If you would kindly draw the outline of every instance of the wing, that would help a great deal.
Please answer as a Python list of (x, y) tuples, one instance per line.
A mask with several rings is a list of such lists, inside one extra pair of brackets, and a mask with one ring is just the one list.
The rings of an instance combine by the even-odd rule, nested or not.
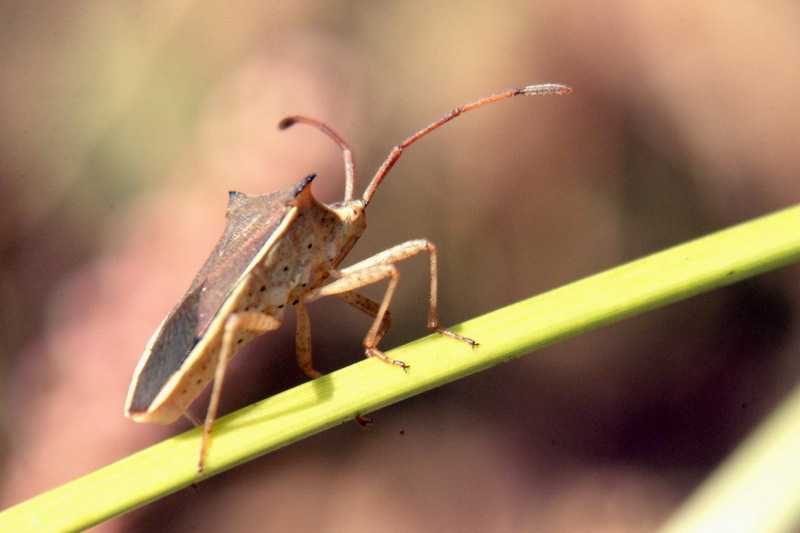
[(224, 233), (185, 294), (154, 334), (135, 372), (128, 401), (127, 413), (145, 411), (169, 379), (181, 366), (205, 332), (238, 282), (249, 273), (255, 259), (266, 253), (265, 247), (270, 246), (287, 217), (294, 217), (296, 209), (290, 203), (308, 186), (315, 176), (311, 175), (292, 186), (269, 195), (251, 196), (236, 192), (230, 192)]

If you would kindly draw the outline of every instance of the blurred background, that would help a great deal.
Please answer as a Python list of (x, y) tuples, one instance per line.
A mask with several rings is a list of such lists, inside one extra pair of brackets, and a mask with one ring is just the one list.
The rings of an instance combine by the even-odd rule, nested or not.
[[(504, 89), (545, 81), (572, 85), (572, 95), (513, 99), (469, 113), (410, 148), (369, 205), (370, 229), (348, 259), (352, 262), (410, 238), (427, 237), (440, 247), (440, 312), (445, 327), (652, 252), (800, 201), (800, 98), (800, 8), (795, 2), (579, 0), (440, 2), (103, 2), (3, 1), (0, 41), (0, 353), (3, 507), (20, 502), (190, 427), (183, 421), (166, 427), (130, 422), (121, 414), (130, 378), (151, 333), (179, 299), (222, 231), (228, 189), (260, 194), (278, 190), (315, 171), (314, 193), (326, 202), (342, 199), (342, 156), (330, 140), (308, 127), (279, 132), (275, 126), (285, 115), (302, 114), (324, 120), (350, 142), (356, 153), (358, 193), (392, 147), (451, 108)], [(107, 532), (168, 531), (647, 531), (656, 528), (799, 380), (797, 265), (578, 337), (383, 410), (367, 432), (350, 423), (302, 441), (96, 528)], [(281, 330), (254, 341), (234, 361), (222, 402), (226, 412), (305, 381), (294, 362), (293, 315)], [(369, 319), (333, 300), (310, 305), (317, 367), (327, 372), (358, 360)], [(385, 349), (425, 335), (426, 260), (406, 261)], [(205, 394), (193, 410), (204, 413)]]

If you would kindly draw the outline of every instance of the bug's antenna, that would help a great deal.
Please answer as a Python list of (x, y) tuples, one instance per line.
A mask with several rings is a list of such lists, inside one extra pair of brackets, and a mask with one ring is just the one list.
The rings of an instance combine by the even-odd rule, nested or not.
[(393, 148), (389, 155), (378, 170), (365, 190), (363, 197), (365, 205), (369, 203), (375, 191), (407, 147), (422, 137), (465, 112), (492, 102), (519, 95), (567, 94), (571, 92), (572, 88), (559, 84), (540, 84), (525, 87), (521, 89), (511, 89), (482, 99), (454, 109), (408, 138), (399, 145)]
[(348, 144), (335, 132), (325, 124), (316, 120), (301, 116), (290, 116), (281, 120), (278, 126), (281, 130), (287, 129), (297, 123), (303, 123), (317, 128), (333, 140), (342, 149), (344, 161), (346, 179), (345, 184), (345, 194), (344, 201), (348, 202), (353, 199), (355, 163), (353, 153)]

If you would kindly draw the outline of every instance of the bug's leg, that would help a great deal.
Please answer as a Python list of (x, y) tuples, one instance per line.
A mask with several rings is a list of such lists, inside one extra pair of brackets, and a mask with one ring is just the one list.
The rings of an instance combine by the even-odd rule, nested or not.
[[(311, 346), (310, 323), (307, 310), (301, 301), (295, 305), (297, 312), (296, 351), (299, 366), (307, 375), (313, 379), (324, 375), (313, 368)], [(351, 291), (337, 295), (346, 302), (375, 317), (379, 308), (378, 304), (372, 300), (360, 294)], [(384, 316), (379, 333), (379, 338), (383, 336), (391, 321), (388, 311)], [(373, 422), (370, 418), (362, 416), (356, 416), (355, 421), (364, 427)]]
[[(430, 305), (428, 315), (428, 327), (442, 334), (467, 343), (474, 347), (478, 344), (471, 339), (440, 327), (437, 309), (437, 267), (435, 246), (427, 239), (418, 239), (401, 244), (379, 253), (354, 265), (334, 273), (336, 278), (328, 284), (318, 288), (310, 293), (304, 300), (311, 301), (327, 295), (342, 294), (389, 277), (389, 284), (376, 314), (376, 319), (365, 337), (364, 346), (368, 356), (375, 357), (407, 369), (408, 364), (389, 358), (377, 349), (377, 344), (386, 329), (382, 324), (399, 279), (399, 274), (394, 263), (425, 251), (429, 252), (431, 259)], [(364, 304), (368, 308), (370, 304)]]
[(379, 307), (374, 321), (363, 342), (367, 357), (375, 357), (385, 362), (399, 366), (405, 370), (409, 366), (401, 361), (392, 359), (376, 348), (378, 336), (385, 315), (399, 279), (399, 274), (395, 266), (391, 264), (372, 264), (355, 270), (351, 268), (332, 273), (338, 278), (328, 284), (314, 290), (305, 297), (304, 301), (312, 301), (328, 295), (337, 295), (349, 292), (360, 287), (374, 283), (386, 278), (390, 278), (389, 284)]
[(184, 418), (185, 418), (195, 427), (199, 427), (203, 425), (203, 422), (195, 415), (191, 412), (187, 410), (183, 413)]
[[(437, 302), (438, 272), (436, 246), (426, 239), (416, 239), (395, 246), (340, 271), (342, 279), (357, 272), (376, 265), (389, 265), (405, 259), (427, 250), (430, 256), (430, 294), (427, 327), (441, 334), (469, 344), (474, 348), (478, 343), (472, 339), (440, 327), (439, 323)], [(316, 291), (324, 290), (341, 280), (337, 280)]]
[(310, 319), (306, 308), (302, 302), (298, 302), (295, 306), (297, 319), (296, 330), (296, 355), (298, 364), (305, 374), (314, 379), (324, 375), (313, 368), (311, 342)]
[(226, 319), (221, 346), (216, 364), (214, 380), (205, 420), (203, 425), (204, 429), (202, 438), (199, 458), (197, 468), (198, 473), (202, 473), (204, 469), (204, 463), (209, 447), (213, 425), (219, 405), (219, 401), (228, 360), (235, 354), (234, 348), (237, 343), (236, 334), (241, 331), (249, 331), (262, 334), (280, 327), (280, 321), (273, 316), (255, 312), (242, 312), (233, 314)]
[[(377, 318), (380, 304), (369, 298), (361, 294), (354, 291), (350, 291), (338, 294), (336, 296), (361, 311), (372, 316), (373, 318)], [(381, 324), (377, 332), (375, 342), (379, 343), (382, 338), (391, 325), (391, 312), (387, 309), (381, 320)]]
[[(309, 314), (303, 302), (298, 302), (295, 306), (297, 315), (296, 338), (296, 353), (298, 364), (305, 374), (314, 379), (324, 375), (313, 368), (310, 326)], [(376, 318), (379, 308), (379, 304), (368, 298), (353, 291), (337, 294), (341, 299), (360, 310)], [(391, 322), (391, 314), (387, 311), (383, 317), (377, 336), (376, 343), (383, 337)]]

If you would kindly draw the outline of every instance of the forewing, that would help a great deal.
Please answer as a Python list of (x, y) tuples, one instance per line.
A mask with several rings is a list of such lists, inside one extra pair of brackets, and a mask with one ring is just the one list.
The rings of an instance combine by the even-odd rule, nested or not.
[(254, 260), (264, 252), (263, 248), (288, 216), (294, 216), (290, 203), (314, 179), (312, 175), (289, 187), (269, 195), (253, 196), (235, 192), (230, 193), (224, 233), (182, 299), (165, 319), (148, 346), (134, 378), (134, 390), (127, 410), (133, 412), (146, 409), (172, 374), (177, 371), (196, 345), (239, 280), (248, 273)]

